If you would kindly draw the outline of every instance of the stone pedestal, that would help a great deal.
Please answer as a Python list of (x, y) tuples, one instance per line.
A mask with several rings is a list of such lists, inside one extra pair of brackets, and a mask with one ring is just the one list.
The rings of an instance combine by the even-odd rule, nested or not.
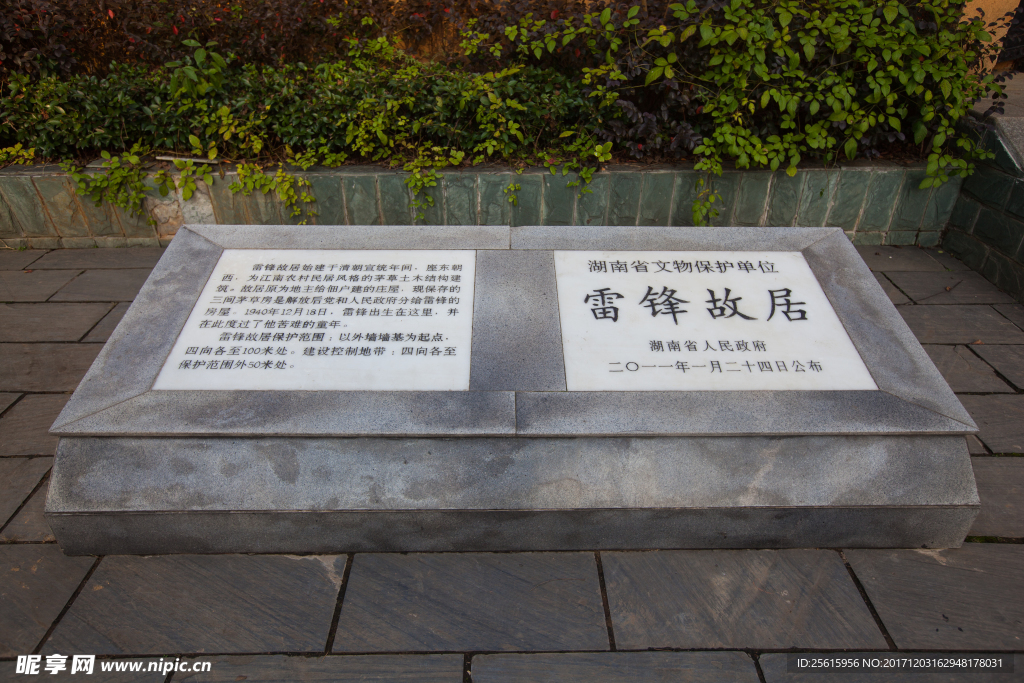
[(45, 514), (67, 553), (295, 552), (785, 547), (947, 547), (960, 545), (980, 506), (964, 436), (977, 429), (840, 229), (823, 228), (463, 227), (398, 226), (196, 226), (181, 229), (51, 431), (60, 437)]

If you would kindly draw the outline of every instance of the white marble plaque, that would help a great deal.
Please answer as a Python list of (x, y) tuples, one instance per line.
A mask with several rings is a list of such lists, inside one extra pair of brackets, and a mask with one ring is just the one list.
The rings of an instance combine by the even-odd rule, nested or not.
[(155, 390), (411, 390), (464, 391), (469, 389), (475, 251), (357, 250), (275, 250), (225, 249), (153, 386)]
[(797, 252), (602, 252), (555, 251), (555, 266), (568, 391), (805, 390), (877, 390), (873, 379), (801, 253)]

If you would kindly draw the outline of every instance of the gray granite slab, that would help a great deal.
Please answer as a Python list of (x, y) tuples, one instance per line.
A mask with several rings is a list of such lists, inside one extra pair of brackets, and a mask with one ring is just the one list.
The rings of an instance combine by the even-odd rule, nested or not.
[(1024, 593), (1020, 589), (1024, 576), (1024, 545), (967, 543), (960, 549), (938, 550), (850, 550), (845, 554), (892, 639), (899, 649), (960, 650), (1020, 650), (1024, 632)]
[(463, 656), (459, 654), (437, 654), (433, 655), (396, 655), (304, 657), (274, 656), (228, 656), (204, 657), (192, 661), (211, 662), (210, 672), (178, 673), (174, 675), (175, 682), (208, 683), (236, 683), (242, 680), (252, 683), (359, 683), (366, 681), (381, 683), (463, 683)]
[(810, 391), (774, 392), (696, 392), (520, 392), (516, 394), (517, 433), (528, 436), (636, 435), (648, 434), (675, 436), (706, 434), (725, 435), (771, 434), (902, 434), (955, 432), (966, 433), (974, 430), (973, 423), (952, 419), (884, 392), (853, 391), (845, 392)]
[(972, 347), (974, 351), (984, 359), (1002, 375), (1011, 381), (1017, 388), (1024, 389), (1024, 345), (1019, 346), (1005, 345), (977, 345)]
[(6, 523), (27, 498), (50, 468), (52, 464), (52, 458), (2, 458), (0, 462), (0, 506), (0, 526)]
[(979, 457), (971, 459), (982, 504), (981, 511), (970, 530), (969, 536), (992, 536), (1008, 538), (1024, 538), (1024, 458), (1014, 457)]
[(512, 226), (511, 231), (511, 249), (574, 250), (728, 250), (800, 251), (818, 240), (832, 235), (836, 228), (754, 228), (732, 227), (710, 228), (643, 226), (592, 226), (584, 230), (571, 226)]
[(49, 435), (48, 429), (70, 397), (66, 394), (35, 394), (26, 396), (0, 419), (0, 455), (52, 455), (57, 445), (57, 438)]
[[(91, 683), (162, 683), (166, 680), (166, 676), (158, 671), (150, 672), (146, 671), (152, 659), (138, 659), (118, 658), (116, 666), (121, 665), (127, 668), (137, 664), (141, 665), (139, 672), (133, 672), (129, 670), (104, 672), (102, 666), (103, 659), (97, 659), (92, 674), (85, 674), (81, 671), (75, 676), (88, 675), (87, 680)], [(0, 663), (0, 681), (33, 680), (21, 674), (16, 674), (17, 661), (5, 661)], [(44, 657), (40, 663), (40, 678), (47, 674), (45, 667), (46, 661)], [(70, 657), (67, 661), (68, 669), (57, 676), (68, 676), (72, 661)], [(72, 678), (63, 680), (76, 680)], [(109, 665), (111, 660), (106, 660)]]
[(982, 395), (961, 397), (965, 406), (972, 414), (980, 429), (978, 436), (994, 453), (1024, 453), (1024, 395)]
[(467, 553), (463, 554), (359, 554), (354, 559), (334, 642), (334, 652), (495, 651), (554, 650), (607, 650), (609, 644), (595, 558), (593, 553)]
[(4, 249), (0, 251), (0, 270), (23, 270), (49, 252), (42, 250), (26, 250)]
[(755, 683), (759, 680), (753, 660), (746, 653), (734, 652), (611, 652), (607, 653), (559, 653), (478, 655), (472, 659), (472, 674), (474, 683), (634, 683), (640, 681), (647, 683)]
[(1018, 327), (1024, 330), (1024, 305), (1020, 304), (1000, 304), (992, 307), (1003, 316), (1011, 321)]
[(916, 272), (893, 272), (885, 274), (892, 282), (917, 303), (931, 305), (964, 304), (991, 304), (1014, 303), (1014, 299), (994, 286), (979, 274), (972, 271), (924, 273)]
[(0, 342), (76, 341), (82, 338), (111, 308), (111, 304), (101, 303), (84, 304), (58, 303), (17, 303), (13, 304), (0, 304)]
[(44, 517), (44, 511), (47, 486), (44, 485), (32, 495), (19, 512), (9, 522), (0, 533), (0, 542), (29, 543), (49, 543), (54, 542), (55, 538)]
[(928, 251), (914, 247), (883, 246), (873, 245), (860, 245), (855, 248), (871, 271), (890, 272), (908, 271), (913, 272), (944, 271), (943, 267)]
[(135, 654), (196, 652), (241, 653), (324, 651), (346, 560), (345, 556), (180, 556), (106, 557), (43, 647), (43, 654), (73, 652), (104, 654)]
[(624, 649), (667, 648), (696, 649), (885, 648), (887, 644), (837, 552), (822, 550), (695, 550), (640, 553), (602, 552), (604, 576), (617, 647)]
[(21, 395), (20, 393), (0, 393), (0, 413), (2, 413), (16, 401)]
[(929, 248), (924, 250), (931, 258), (935, 260), (947, 271), (970, 271), (971, 268), (949, 253), (940, 249)]
[(66, 557), (56, 545), (30, 544), (2, 544), (0, 548), (0, 604), (4, 605), (0, 612), (0, 657), (12, 657), (32, 653), (69, 600), (94, 562), (93, 557)]
[[(847, 669), (840, 672), (834, 670), (825, 675), (822, 670), (794, 673), (787, 673), (789, 654), (763, 654), (758, 658), (766, 683), (818, 683), (823, 680), (839, 680), (845, 683), (889, 683), (896, 680), (918, 683), (987, 683), (1016, 682), (1024, 680), (1024, 672), (1021, 668), (1023, 661), (1020, 655), (1015, 655), (1014, 672), (975, 670), (970, 671), (951, 669), (944, 671), (914, 671), (904, 670), (897, 674), (891, 668), (863, 669)], [(937, 652), (843, 652), (842, 657), (874, 660), (892, 658), (905, 659), (935, 659)], [(963, 653), (967, 657), (984, 657), (984, 653)]]
[(206, 435), (410, 436), (421, 435), (512, 435), (515, 431), (515, 408), (513, 392), (441, 392), (217, 391), (152, 391), (72, 422), (62, 413), (52, 428), (52, 433), (62, 435), (171, 435), (175, 434)]
[(0, 271), (0, 301), (9, 302), (44, 302), (77, 275), (81, 271), (73, 270), (59, 270), (55, 271), (39, 270), (30, 271)]
[(187, 225), (186, 229), (204, 237), (227, 249), (253, 248), (256, 244), (265, 249), (509, 249), (509, 227), (505, 225), (464, 226), (410, 225), (303, 226), (300, 230), (289, 226), (213, 225)]
[(470, 389), (488, 391), (564, 391), (566, 387), (553, 257), (549, 251), (479, 251), (477, 257)]
[(51, 344), (47, 343), (19, 344), (0, 344), (0, 356), (6, 360), (0, 367), (0, 391), (62, 392), (74, 390), (101, 349), (99, 344)]
[(941, 344), (970, 344), (979, 340), (986, 344), (1024, 344), (1024, 332), (989, 306), (950, 305), (948, 306), (904, 306), (899, 308), (899, 312), (922, 344), (934, 343)]
[(82, 340), (84, 342), (106, 342), (116, 327), (127, 312), (130, 306), (129, 302), (122, 302), (115, 305), (113, 309), (96, 324)]
[(98, 268), (102, 269), (131, 268), (152, 268), (163, 255), (164, 249), (157, 247), (136, 247), (121, 249), (61, 249), (52, 251), (32, 263), (33, 269), (83, 269)]
[[(941, 345), (925, 345), (924, 348), (954, 392), (980, 392), (1013, 393), (1013, 388), (997, 376), (991, 367), (972, 352), (970, 348), (979, 349), (986, 347), (980, 346), (969, 347), (962, 345), (951, 346)], [(1013, 347), (994, 346), (989, 348), (1000, 349)]]
[(114, 302), (132, 301), (136, 296), (150, 274), (150, 269), (121, 269), (101, 270), (88, 270), (72, 280), (51, 297), (51, 301), (85, 302), (94, 301)]
[(903, 293), (881, 272), (874, 273), (876, 280), (894, 305), (903, 305), (911, 302), (910, 298)]
[(47, 519), (66, 551), (76, 553), (92, 547), (108, 552), (236, 552), (254, 544), (280, 552), (317, 551), (706, 547), (787, 547), (803, 545), (947, 547), (960, 544), (979, 507), (969, 458), (963, 437), (634, 438), (602, 439), (202, 439), (62, 438), (50, 487)]

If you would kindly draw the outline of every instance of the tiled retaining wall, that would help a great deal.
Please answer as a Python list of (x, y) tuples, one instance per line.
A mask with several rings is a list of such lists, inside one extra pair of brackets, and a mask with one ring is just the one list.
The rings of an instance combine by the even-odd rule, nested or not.
[[(959, 180), (936, 189), (918, 190), (924, 167), (876, 163), (851, 165), (829, 170), (805, 169), (790, 177), (783, 173), (730, 171), (713, 181), (723, 199), (713, 225), (768, 226), (842, 226), (856, 244), (937, 245), (959, 191)], [(426, 210), (425, 224), (692, 225), (692, 205), (698, 173), (680, 166), (617, 166), (595, 175), (587, 195), (565, 186), (569, 179), (537, 168), (518, 174), (498, 170), (446, 172), (439, 186), (431, 190), (436, 205)], [(8, 246), (37, 248), (156, 245), (169, 240), (182, 223), (259, 224), (295, 223), (272, 194), (234, 195), (228, 189), (235, 175), (215, 176), (211, 188), (202, 184), (189, 202), (152, 193), (145, 206), (155, 225), (110, 206), (97, 207), (74, 193), (71, 182), (55, 167), (11, 167), (0, 172), (0, 236)], [(318, 224), (410, 224), (415, 221), (403, 174), (363, 165), (334, 170), (296, 172), (311, 181)], [(512, 182), (519, 185), (513, 205), (505, 191)]]
[(1024, 301), (1024, 171), (1015, 142), (1019, 136), (1024, 141), (1024, 123), (1004, 118), (997, 122), (996, 130), (988, 134), (985, 145), (996, 152), (996, 158), (989, 163), (979, 164), (978, 170), (964, 181), (961, 194), (952, 212), (942, 246), (1019, 301)]

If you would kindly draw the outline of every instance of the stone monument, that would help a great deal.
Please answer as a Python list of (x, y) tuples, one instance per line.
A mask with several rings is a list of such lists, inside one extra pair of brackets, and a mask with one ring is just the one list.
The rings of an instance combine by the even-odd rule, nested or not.
[(60, 438), (47, 501), (47, 519), (66, 553), (288, 552), (786, 547), (947, 547), (960, 545), (980, 507), (964, 435), (977, 429), (839, 228), (716, 228), (436, 226), (194, 226), (181, 229), (52, 429)]

